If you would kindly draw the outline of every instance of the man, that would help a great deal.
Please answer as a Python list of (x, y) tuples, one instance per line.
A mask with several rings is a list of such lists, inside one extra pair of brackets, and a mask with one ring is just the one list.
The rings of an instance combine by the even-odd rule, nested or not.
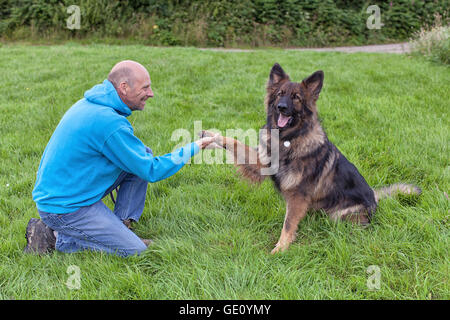
[[(127, 256), (141, 253), (151, 241), (139, 238), (127, 227), (141, 216), (144, 206), (148, 182), (154, 182), (170, 177), (182, 168), (192, 156), (212, 142), (213, 138), (204, 138), (179, 149), (173, 153), (155, 157), (151, 149), (145, 146), (133, 133), (133, 128), (126, 118), (134, 111), (144, 109), (147, 99), (153, 97), (149, 72), (140, 64), (133, 61), (122, 61), (115, 65), (104, 82), (85, 92), (84, 97), (76, 103), (66, 112), (54, 132), (44, 152), (40, 163), (35, 186), (32, 195), (42, 220), (33, 218), (28, 224), (26, 232), (27, 245), (23, 251), (31, 253), (46, 253), (54, 249), (64, 252), (74, 252), (82, 250), (102, 251), (121, 256)], [(102, 198), (119, 187), (113, 213), (102, 201)]]

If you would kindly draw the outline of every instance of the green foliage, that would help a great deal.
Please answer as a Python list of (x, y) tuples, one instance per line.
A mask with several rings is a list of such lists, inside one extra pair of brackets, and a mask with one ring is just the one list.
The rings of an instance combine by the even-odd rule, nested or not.
[[(434, 13), (440, 13), (447, 20), (448, 0), (425, 1), (421, 0), (374, 1), (360, 0), (356, 1), (340, 0), (248, 0), (237, 1), (223, 0), (188, 1), (178, 0), (122, 0), (80, 0), (75, 4), (81, 7), (81, 30), (70, 30), (66, 28), (67, 8), (73, 4), (73, 0), (18, 0), (0, 0), (0, 36), (6, 39), (31, 36), (38, 38), (43, 35), (53, 36), (57, 35), (63, 38), (105, 38), (110, 37), (133, 38), (149, 44), (161, 45), (197, 45), (218, 46), (251, 45), (313, 46), (335, 44), (367, 43), (400, 40), (406, 39), (423, 26), (432, 22)], [(365, 9), (372, 4), (377, 4), (381, 9), (381, 18), (384, 25), (380, 30), (370, 30), (366, 28), (366, 21), (369, 16)]]

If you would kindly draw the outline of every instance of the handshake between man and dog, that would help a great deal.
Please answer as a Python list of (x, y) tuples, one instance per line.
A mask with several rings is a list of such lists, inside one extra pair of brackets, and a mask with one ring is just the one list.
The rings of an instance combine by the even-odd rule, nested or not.
[[(286, 200), (286, 214), (280, 238), (272, 252), (275, 253), (286, 250), (294, 240), (299, 222), (304, 218), (309, 210), (324, 210), (332, 220), (345, 220), (364, 225), (368, 224), (376, 210), (378, 201), (383, 198), (399, 193), (420, 195), (421, 190), (414, 185), (400, 183), (377, 189), (372, 189), (357, 169), (328, 139), (319, 122), (316, 104), (323, 85), (324, 75), (323, 71), (317, 71), (301, 82), (292, 82), (279, 64), (275, 64), (271, 70), (267, 87), (267, 93), (265, 101), (267, 121), (263, 128), (257, 150), (236, 140), (207, 131), (201, 131), (201, 137), (215, 137), (216, 147), (223, 148), (231, 153), (235, 163), (244, 177), (254, 182), (261, 182), (269, 175), (273, 181), (275, 186)], [(274, 171), (273, 159), (277, 159), (277, 164)], [(269, 167), (273, 170), (263, 171)]]

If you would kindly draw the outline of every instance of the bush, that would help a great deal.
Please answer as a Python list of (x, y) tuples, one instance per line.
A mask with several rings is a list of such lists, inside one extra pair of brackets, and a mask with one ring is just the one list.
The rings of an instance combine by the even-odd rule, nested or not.
[(442, 26), (441, 19), (440, 15), (436, 15), (436, 20), (435, 25), (430, 28), (422, 28), (414, 37), (411, 41), (412, 52), (418, 54), (425, 56), (429, 60), (446, 64), (450, 64), (450, 26)]
[(188, 1), (184, 0), (79, 0), (75, 3), (81, 8), (81, 30), (70, 30), (66, 29), (67, 7), (73, 4), (73, 0), (0, 0), (0, 38), (14, 40), (17, 36), (75, 38), (118, 38), (135, 39), (144, 43), (158, 45), (233, 46), (247, 45), (254, 46), (314, 46), (348, 44), (360, 44), (406, 40), (423, 26), (432, 23), (434, 14), (439, 13), (446, 19), (447, 0), (426, 1), (422, 0), (370, 1), (380, 7), (383, 26), (380, 30), (370, 30), (366, 27), (368, 0), (243, 0), (239, 1), (221, 0)]

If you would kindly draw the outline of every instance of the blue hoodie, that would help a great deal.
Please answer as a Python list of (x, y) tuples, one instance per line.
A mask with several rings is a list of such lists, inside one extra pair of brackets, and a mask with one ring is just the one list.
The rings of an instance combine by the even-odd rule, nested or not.
[(45, 212), (63, 214), (75, 211), (82, 207), (90, 205), (100, 200), (106, 191), (117, 179), (122, 171), (131, 173), (149, 182), (155, 182), (170, 177), (182, 168), (192, 156), (199, 152), (199, 147), (196, 143), (192, 143), (171, 153), (162, 156), (154, 157), (150, 150), (134, 135), (132, 126), (126, 118), (131, 114), (131, 110), (120, 98), (110, 81), (106, 80), (102, 83), (85, 92), (84, 97), (72, 106), (64, 115), (54, 132), (44, 152), (40, 163), (36, 182), (32, 195), (38, 209)]

